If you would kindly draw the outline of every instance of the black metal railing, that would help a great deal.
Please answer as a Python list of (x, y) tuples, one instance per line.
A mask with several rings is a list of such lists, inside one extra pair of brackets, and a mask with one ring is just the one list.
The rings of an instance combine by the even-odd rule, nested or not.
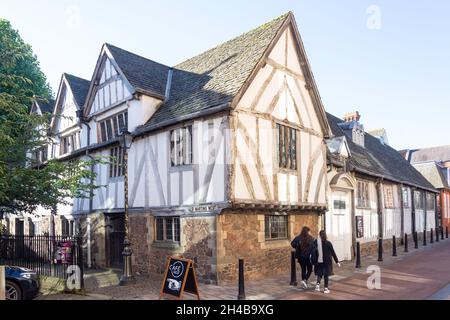
[(77, 265), (80, 269), (82, 279), (83, 277), (83, 262), (82, 237), (52, 236), (42, 235), (30, 236), (8, 235), (2, 235), (0, 238), (0, 265), (16, 266), (31, 269), (37, 272), (38, 275), (67, 279), (70, 274), (66, 273), (69, 266)]

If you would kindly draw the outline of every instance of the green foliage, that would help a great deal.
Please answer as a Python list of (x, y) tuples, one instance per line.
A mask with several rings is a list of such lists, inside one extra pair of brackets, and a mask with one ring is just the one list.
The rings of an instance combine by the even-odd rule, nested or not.
[(31, 100), (34, 96), (39, 99), (50, 99), (52, 95), (50, 87), (43, 72), (40, 70), (39, 63), (36, 57), (33, 53), (31, 46), (25, 43), (21, 38), (18, 32), (12, 28), (10, 22), (0, 18), (0, 93), (7, 93), (19, 99), (25, 99), (20, 102), (28, 107), (31, 106)]
[(17, 31), (13, 30), (8, 21), (0, 19), (0, 208), (9, 212), (25, 211), (32, 212), (36, 207), (41, 206), (48, 209), (53, 209), (59, 203), (66, 204), (68, 198), (83, 197), (91, 197), (94, 189), (89, 182), (95, 180), (95, 174), (89, 169), (97, 160), (84, 161), (80, 160), (64, 163), (52, 160), (43, 165), (38, 163), (29, 156), (29, 151), (48, 146), (49, 140), (47, 136), (50, 115), (40, 116), (29, 111), (33, 101), (38, 100), (44, 101), (51, 98), (51, 91), (30, 46), (24, 43)]

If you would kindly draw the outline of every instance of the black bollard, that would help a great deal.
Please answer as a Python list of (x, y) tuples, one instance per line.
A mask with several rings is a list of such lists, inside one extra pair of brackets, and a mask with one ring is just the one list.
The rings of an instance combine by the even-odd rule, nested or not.
[(437, 242), (441, 241), (439, 239), (439, 228), (438, 227), (435, 229), (436, 233), (436, 242)]
[(394, 234), (393, 238), (393, 242), (392, 247), (393, 252), (392, 254), (394, 257), (397, 256), (397, 247), (396, 238)]
[(431, 227), (430, 236), (430, 243), (434, 243), (434, 233), (432, 228)]
[(414, 235), (414, 241), (415, 249), (418, 249), (418, 234), (415, 230)]
[(426, 246), (427, 245), (426, 234), (426, 230), (424, 230), (423, 242), (423, 246)]
[(383, 239), (379, 239), (378, 244), (378, 260), (379, 262), (383, 261)]
[(446, 226), (446, 237), (448, 240), (448, 232), (449, 234), (448, 230), (448, 226)]
[(244, 261), (243, 259), (239, 259), (239, 287), (238, 300), (244, 300), (246, 299), (244, 281)]
[(361, 257), (360, 244), (358, 241), (356, 244), (356, 266), (354, 267), (358, 268), (361, 268)]
[(444, 240), (444, 230), (442, 225), (440, 228), (441, 236), (441, 240)]
[(404, 252), (407, 253), (408, 251), (408, 236), (405, 232), (404, 247)]
[(291, 252), (291, 278), (290, 285), (293, 286), (297, 286), (296, 266), (295, 252)]

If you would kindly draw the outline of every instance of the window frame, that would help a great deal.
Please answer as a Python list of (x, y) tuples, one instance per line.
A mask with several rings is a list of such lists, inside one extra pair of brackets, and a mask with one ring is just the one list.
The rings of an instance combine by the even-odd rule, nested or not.
[[(154, 224), (155, 226), (155, 242), (160, 243), (171, 243), (180, 244), (181, 236), (181, 216), (159, 216), (155, 218)], [(170, 225), (170, 231), (171, 235), (168, 237), (168, 225)], [(158, 229), (162, 226), (162, 230)]]
[(298, 130), (290, 126), (276, 122), (275, 125), (276, 152), (277, 156), (277, 161), (278, 169), (281, 170), (297, 171), (298, 167), (298, 150), (297, 146), (298, 138)]
[[(370, 201), (370, 183), (367, 181), (361, 180), (357, 180), (356, 201), (357, 199), (356, 204), (357, 208), (364, 209), (370, 209), (371, 206)], [(365, 191), (360, 193), (361, 188), (360, 187), (360, 186), (364, 186), (363, 191)]]
[[(426, 196), (426, 210), (429, 211), (435, 211), (436, 209), (435, 196), (431, 193), (427, 193)], [(432, 206), (429, 205), (432, 204)]]
[(189, 166), (193, 164), (193, 127), (192, 123), (187, 125), (183, 126), (170, 130), (169, 134), (170, 162), (170, 168), (174, 168), (186, 166)]
[(394, 189), (393, 185), (385, 185), (383, 186), (384, 198), (384, 207), (387, 209), (395, 209), (395, 204)]
[(416, 190), (415, 192), (414, 190), (414, 194), (415, 208), (417, 210), (426, 210), (426, 205), (424, 202), (423, 195), (424, 197), (423, 191), (420, 191)]
[[(120, 134), (123, 129), (128, 130), (128, 110), (124, 110), (112, 116), (102, 120), (98, 122), (98, 128), (99, 132), (98, 136), (101, 143), (107, 142), (112, 140), (120, 136)], [(123, 121), (119, 122), (119, 117), (121, 117)]]
[(109, 179), (118, 179), (123, 177), (124, 176), (124, 172), (123, 168), (124, 164), (124, 150), (121, 146), (116, 146), (110, 149), (110, 156), (111, 158), (109, 164)]
[(60, 137), (60, 156), (69, 154), (77, 150), (81, 147), (80, 132), (78, 131), (73, 133), (66, 135)]
[[(265, 215), (264, 218), (264, 236), (266, 241), (272, 241), (285, 240), (289, 239), (289, 216), (287, 215), (277, 215), (271, 214), (273, 215)], [(275, 223), (278, 225), (275, 227), (280, 227), (280, 225), (280, 221), (273, 221), (276, 219), (282, 219), (285, 221), (281, 221), (282, 224), (284, 224), (284, 229), (278, 230), (274, 232), (272, 228), (273, 224)], [(277, 236), (273, 238), (273, 234), (277, 234)], [(285, 234), (280, 234), (284, 231)]]
[(405, 187), (403, 187), (402, 190), (402, 196), (403, 200), (402, 202), (403, 208), (409, 208), (410, 206), (410, 192), (409, 188)]

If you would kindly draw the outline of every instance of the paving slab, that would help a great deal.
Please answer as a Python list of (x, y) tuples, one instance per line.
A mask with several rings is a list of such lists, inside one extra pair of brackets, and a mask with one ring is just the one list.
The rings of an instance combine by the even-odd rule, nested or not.
[[(315, 292), (312, 288), (305, 290), (298, 287), (290, 286), (290, 274), (278, 275), (260, 280), (246, 281), (245, 286), (247, 300), (326, 300), (330, 299), (343, 300), (379, 299), (377, 300), (406, 299), (448, 299), (449, 295), (450, 271), (450, 239), (415, 249), (411, 247), (406, 254), (400, 246), (398, 250), (398, 256), (393, 257), (391, 252), (384, 252), (383, 262), (378, 262), (378, 257), (371, 256), (362, 258), (362, 268), (356, 269), (354, 261), (343, 262), (340, 268), (334, 267), (335, 276), (330, 277), (330, 284), (331, 294), (325, 294), (321, 292)], [(159, 300), (160, 279), (152, 279), (138, 275), (136, 284), (127, 286), (112, 286), (98, 289), (88, 293), (82, 297), (75, 297), (71, 295), (50, 295), (39, 299), (65, 299), (112, 300)], [(236, 283), (221, 286), (213, 285), (199, 284), (200, 295), (202, 300), (237, 300), (238, 288)], [(379, 267), (381, 274), (381, 290), (372, 290), (367, 287), (367, 280), (372, 273), (367, 273), (367, 268), (371, 266)], [(188, 300), (196, 299), (194, 295), (186, 294), (183, 299)], [(298, 280), (300, 278), (300, 269), (297, 265)], [(314, 283), (314, 275), (310, 280)]]

